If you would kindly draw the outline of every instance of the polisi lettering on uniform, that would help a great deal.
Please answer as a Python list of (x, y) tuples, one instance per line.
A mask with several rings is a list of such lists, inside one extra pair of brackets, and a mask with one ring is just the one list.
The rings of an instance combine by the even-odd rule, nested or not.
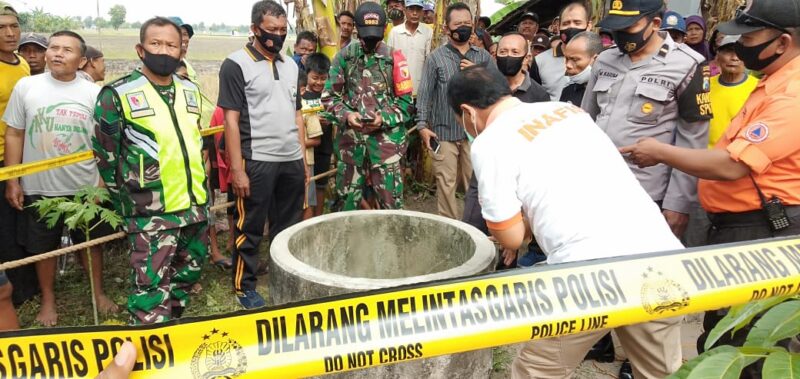
[(534, 140), (541, 131), (555, 124), (565, 120), (575, 114), (579, 114), (584, 113), (581, 109), (573, 105), (563, 106), (551, 112), (543, 114), (525, 122), (522, 127), (518, 129), (518, 133), (530, 142)]
[(640, 83), (649, 84), (659, 86), (665, 88), (669, 90), (675, 90), (675, 83), (665, 78), (657, 76), (643, 75), (640, 79)]

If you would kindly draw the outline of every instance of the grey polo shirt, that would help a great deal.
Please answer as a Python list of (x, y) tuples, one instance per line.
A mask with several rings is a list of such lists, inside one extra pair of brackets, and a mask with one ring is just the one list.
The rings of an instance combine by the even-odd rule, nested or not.
[[(618, 147), (634, 144), (641, 138), (652, 137), (661, 142), (687, 148), (705, 149), (708, 141), (709, 120), (712, 116), (708, 94), (709, 86), (709, 70), (703, 57), (684, 44), (675, 44), (666, 32), (662, 32), (663, 46), (652, 56), (635, 63), (617, 49), (610, 49), (601, 53), (592, 68), (592, 77), (587, 86), (581, 106), (595, 119), (598, 125)], [(655, 201), (663, 201), (662, 208), (688, 214), (692, 202), (696, 201), (696, 178), (662, 164), (642, 169), (629, 162), (629, 166), (645, 189)]]
[(542, 85), (548, 92), (551, 101), (559, 101), (562, 91), (568, 84), (568, 78), (565, 73), (566, 68), (565, 63), (565, 58), (562, 49), (562, 44), (556, 45), (556, 47), (538, 54), (535, 58), (535, 62)]
[(298, 68), (295, 62), (278, 54), (274, 61), (263, 56), (249, 43), (245, 48), (231, 54), (222, 64), (219, 74), (219, 92), (218, 105), (224, 109), (241, 112), (239, 124), (242, 154), (244, 159), (269, 162), (285, 162), (303, 159), (296, 121), (296, 111), (301, 109), (302, 105), (298, 89)]

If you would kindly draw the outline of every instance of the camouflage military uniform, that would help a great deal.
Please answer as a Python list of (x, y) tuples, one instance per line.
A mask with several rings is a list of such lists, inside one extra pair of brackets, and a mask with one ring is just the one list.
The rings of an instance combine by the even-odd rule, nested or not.
[[(330, 78), (326, 85), (326, 93), (323, 97), (328, 99), (328, 110), (339, 127), (334, 143), (334, 150), (337, 157), (337, 170), (336, 185), (338, 198), (336, 210), (356, 210), (362, 198), (365, 183), (368, 175), (382, 209), (401, 209), (403, 205), (403, 176), (401, 161), (406, 149), (406, 126), (413, 113), (411, 91), (401, 91), (402, 95), (398, 95), (394, 73), (398, 52), (393, 53), (383, 42), (378, 45), (374, 54), (366, 54), (360, 43), (351, 43), (337, 54), (333, 61)], [(363, 115), (380, 114), (383, 122), (380, 130), (367, 134), (349, 127), (346, 116), (353, 112)]]
[[(177, 109), (176, 98), (195, 89), (184, 82), (165, 87), (152, 85), (159, 95), (137, 99), (117, 93), (118, 89), (143, 78), (142, 72), (135, 72), (104, 88), (99, 95), (95, 110), (96, 129), (93, 146), (100, 173), (110, 191), (115, 210), (125, 219), (124, 225), (131, 248), (131, 256), (133, 293), (129, 295), (127, 305), (134, 323), (151, 323), (168, 321), (172, 317), (181, 313), (188, 300), (187, 294), (192, 285), (199, 279), (200, 271), (207, 257), (207, 197), (205, 176), (199, 184), (189, 180), (190, 188), (180, 196), (186, 205), (177, 210), (169, 208), (169, 201), (176, 199), (174, 194), (167, 194), (167, 163), (160, 161), (164, 155), (153, 156), (152, 149), (166, 149), (170, 141), (153, 135), (138, 125), (139, 120), (126, 118), (122, 101), (136, 102), (140, 107), (151, 106), (160, 101)], [(170, 129), (173, 139), (181, 139), (181, 146), (197, 146), (192, 135), (176, 136), (169, 114), (154, 124)], [(196, 170), (197, 156), (202, 154), (193, 150), (175, 158)], [(180, 106), (195, 109), (190, 92), (187, 96), (189, 105), (181, 101)], [(148, 115), (147, 109), (139, 109), (140, 114)], [(187, 88), (179, 91), (177, 85)], [(201, 111), (197, 105), (197, 118)]]

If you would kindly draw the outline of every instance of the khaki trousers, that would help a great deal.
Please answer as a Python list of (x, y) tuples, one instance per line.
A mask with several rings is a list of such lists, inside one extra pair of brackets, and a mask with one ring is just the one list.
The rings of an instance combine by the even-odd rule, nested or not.
[[(634, 379), (661, 379), (676, 371), (682, 364), (680, 329), (682, 316), (623, 327), (614, 329), (633, 367)], [(592, 332), (532, 341), (524, 346), (512, 364), (512, 379), (530, 378), (572, 378), (574, 371), (594, 344), (608, 332), (608, 329)]]
[(461, 212), (457, 204), (456, 197), (456, 190), (459, 184), (466, 190), (472, 174), (472, 167), (470, 159), (470, 147), (467, 140), (455, 142), (440, 141), (441, 146), (438, 154), (433, 154), (433, 166), (436, 180), (437, 190), (437, 200), (438, 212), (441, 216), (461, 220)]

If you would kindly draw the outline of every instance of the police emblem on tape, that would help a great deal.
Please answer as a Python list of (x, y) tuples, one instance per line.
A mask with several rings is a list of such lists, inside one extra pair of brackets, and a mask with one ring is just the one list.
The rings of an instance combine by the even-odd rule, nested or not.
[(641, 289), (641, 299), (644, 310), (651, 315), (662, 314), (668, 312), (676, 312), (690, 305), (690, 298), (687, 291), (678, 283), (664, 276), (662, 272), (656, 271), (653, 267), (649, 267), (642, 275), (644, 282)]
[(745, 138), (749, 141), (754, 143), (758, 143), (762, 142), (768, 138), (769, 134), (769, 129), (766, 124), (759, 122), (748, 126), (745, 132)]
[(196, 379), (208, 379), (220, 377), (229, 378), (237, 377), (245, 373), (247, 368), (247, 358), (241, 345), (236, 341), (229, 337), (228, 333), (215, 328), (201, 337), (203, 341), (192, 356), (191, 365), (192, 376)]

